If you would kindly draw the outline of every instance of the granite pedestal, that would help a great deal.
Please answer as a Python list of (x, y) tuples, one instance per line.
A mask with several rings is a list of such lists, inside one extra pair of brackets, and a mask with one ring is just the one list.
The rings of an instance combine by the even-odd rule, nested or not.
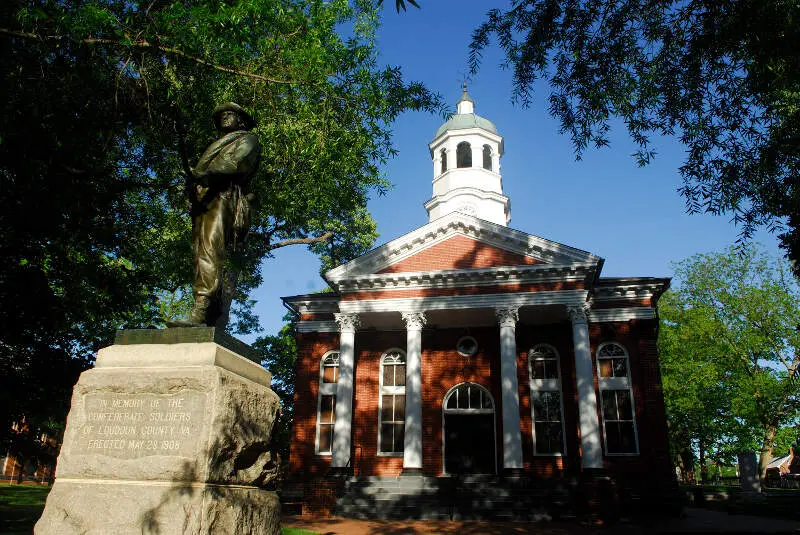
[[(215, 341), (213, 329), (199, 328), (135, 333), (100, 351), (94, 368), (83, 373), (75, 387), (54, 483), (43, 514), (35, 529), (35, 534), (191, 534), (226, 533), (272, 535), (280, 532), (279, 502), (275, 492), (268, 490), (277, 474), (277, 464), (271, 453), (271, 434), (281, 411), (277, 395), (269, 388), (271, 376), (263, 367)], [(211, 341), (186, 342), (186, 338)]]

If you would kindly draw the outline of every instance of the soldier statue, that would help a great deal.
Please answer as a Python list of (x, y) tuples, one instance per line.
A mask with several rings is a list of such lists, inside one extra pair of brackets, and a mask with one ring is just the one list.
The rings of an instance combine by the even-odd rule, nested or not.
[(187, 192), (191, 207), (194, 275), (193, 280), (194, 305), (187, 319), (169, 322), (171, 327), (204, 326), (214, 326), (223, 310), (222, 295), (222, 285), (223, 269), (228, 253), (237, 250), (245, 239), (250, 221), (250, 203), (252, 196), (248, 191), (249, 181), (259, 165), (260, 147), (257, 135), (249, 132), (255, 125), (254, 119), (240, 106), (232, 101), (216, 107), (212, 115), (216, 128), (223, 135), (207, 147), (194, 168), (189, 169)]

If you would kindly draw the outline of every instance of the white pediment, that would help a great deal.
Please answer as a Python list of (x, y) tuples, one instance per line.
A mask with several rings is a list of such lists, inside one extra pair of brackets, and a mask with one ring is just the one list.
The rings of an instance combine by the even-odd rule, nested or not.
[[(584, 267), (592, 266), (592, 271), (598, 270), (602, 265), (603, 259), (588, 252), (480, 219), (470, 215), (454, 212), (431, 222), (415, 230), (388, 242), (349, 262), (326, 272), (325, 279), (335, 287), (341, 281), (373, 275), (378, 275), (384, 270), (429, 248), (460, 235), (489, 246), (532, 259), (537, 265), (524, 264), (528, 270), (551, 270), (555, 268), (569, 269), (573, 267)], [(468, 272), (473, 270), (466, 268), (459, 271)]]

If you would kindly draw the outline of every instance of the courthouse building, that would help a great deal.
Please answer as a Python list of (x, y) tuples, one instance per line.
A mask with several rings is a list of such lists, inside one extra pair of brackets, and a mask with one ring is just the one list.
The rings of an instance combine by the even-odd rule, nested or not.
[[(325, 481), (335, 474), (394, 477), (408, 475), (444, 478), (469, 474), (524, 477), (530, 482), (553, 480), (593, 473), (612, 478), (618, 487), (668, 485), (671, 474), (657, 347), (657, 300), (669, 286), (669, 279), (645, 277), (615, 278), (601, 276), (604, 259), (591, 253), (508, 227), (511, 215), (509, 198), (504, 195), (500, 165), (504, 140), (493, 123), (474, 113), (474, 104), (465, 89), (455, 114), (438, 129), (429, 145), (433, 170), (433, 196), (425, 204), (430, 222), (324, 274), (333, 292), (283, 298), (296, 317), (298, 353), (290, 469), (293, 481)], [(312, 502), (307, 486), (304, 501)]]

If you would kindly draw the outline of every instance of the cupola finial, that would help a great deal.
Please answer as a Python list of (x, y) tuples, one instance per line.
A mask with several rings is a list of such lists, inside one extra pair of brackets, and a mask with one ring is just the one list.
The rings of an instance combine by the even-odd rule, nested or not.
[(468, 93), (467, 88), (467, 84), (465, 80), (462, 84), (463, 91), (460, 99), (457, 104), (457, 114), (465, 114), (474, 113), (474, 102)]

